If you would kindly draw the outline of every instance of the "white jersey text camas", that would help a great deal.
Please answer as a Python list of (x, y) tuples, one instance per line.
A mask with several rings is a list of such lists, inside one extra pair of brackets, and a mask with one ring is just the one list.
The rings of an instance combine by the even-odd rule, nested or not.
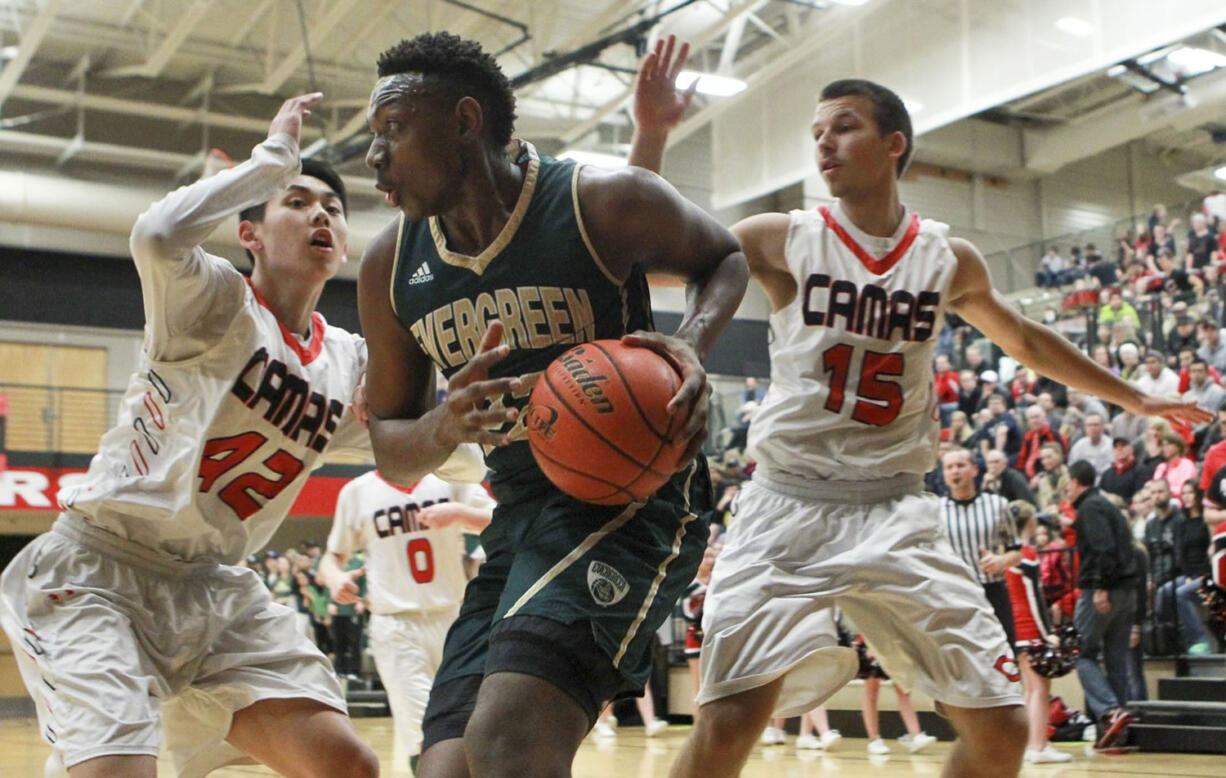
[(459, 605), (467, 582), (462, 560), (465, 550), (462, 529), (457, 526), (429, 529), (418, 522), (418, 513), (433, 504), (450, 501), (477, 508), (494, 508), (494, 502), (480, 484), (454, 485), (430, 474), (408, 489), (387, 483), (374, 470), (349, 482), (340, 492), (334, 523), (327, 542), (327, 552), (348, 556), (361, 549), (366, 549), (367, 596), (372, 614), (383, 614), (432, 610)]
[(767, 473), (828, 480), (875, 480), (902, 474), (925, 474), (935, 466), (939, 423), (932, 374), (933, 356), (957, 262), (947, 240), (948, 227), (906, 211), (896, 234), (888, 238), (872, 237), (855, 228), (836, 203), (828, 208), (792, 211), (785, 247), (786, 262), (797, 285), (796, 299), (770, 316), (772, 383), (749, 428), (748, 441), (752, 454)]
[(134, 224), (130, 244), (141, 282), (146, 321), (144, 346), (139, 365), (120, 404), (116, 426), (104, 435), (83, 485), (60, 491), (60, 506), (91, 524), (138, 545), (181, 560), (234, 564), (265, 544), (288, 511), (322, 452), (350, 446), (369, 451), (368, 435), (347, 408), (367, 362), (363, 339), (327, 324), (319, 313), (313, 314), (309, 339), (302, 340), (279, 323), (247, 280), (228, 262), (205, 252), (199, 245), (222, 220), (249, 206), (267, 201), (299, 174), (297, 143), (282, 133), (257, 146), (248, 162), (171, 193), (150, 207)]

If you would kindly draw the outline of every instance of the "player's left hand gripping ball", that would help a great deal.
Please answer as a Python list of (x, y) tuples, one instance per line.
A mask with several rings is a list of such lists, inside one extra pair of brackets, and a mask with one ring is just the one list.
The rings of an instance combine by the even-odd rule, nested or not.
[(667, 407), (669, 414), (686, 419), (673, 441), (687, 441), (684, 455), (680, 460), (679, 469), (685, 467), (700, 452), (708, 434), (708, 407), (712, 389), (705, 370), (698, 355), (690, 343), (682, 339), (656, 332), (639, 331), (622, 337), (622, 344), (652, 349), (670, 361), (682, 377), (682, 385)]

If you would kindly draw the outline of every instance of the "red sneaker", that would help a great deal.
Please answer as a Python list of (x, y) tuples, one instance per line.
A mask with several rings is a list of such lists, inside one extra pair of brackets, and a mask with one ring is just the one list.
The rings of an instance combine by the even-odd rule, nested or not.
[(1127, 726), (1133, 722), (1134, 718), (1131, 713), (1123, 709), (1117, 709), (1106, 716), (1102, 733), (1094, 747), (1099, 750), (1109, 748), (1115, 745), (1124, 733)]

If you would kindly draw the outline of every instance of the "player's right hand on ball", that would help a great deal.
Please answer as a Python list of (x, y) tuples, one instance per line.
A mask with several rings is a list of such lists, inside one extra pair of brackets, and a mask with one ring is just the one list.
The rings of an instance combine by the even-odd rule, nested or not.
[(360, 598), (360, 590), (356, 581), (365, 574), (365, 566), (349, 571), (337, 577), (329, 585), (331, 598), (337, 603), (344, 605), (356, 603)]
[(498, 428), (518, 419), (518, 410), (490, 402), (508, 394), (520, 391), (525, 384), (519, 376), (491, 379), (488, 374), (492, 366), (507, 357), (510, 347), (502, 343), (503, 325), (499, 320), (490, 323), (476, 355), (448, 381), (448, 395), (442, 406), (443, 417), (439, 426), (440, 444), (449, 449), (466, 442), (495, 446), (510, 443), (510, 434), (497, 432)]
[(314, 92), (287, 99), (282, 105), (270, 124), (269, 137), (281, 133), (287, 133), (296, 140), (300, 140), (302, 124), (305, 119), (311, 115), (310, 108), (320, 103), (324, 97), (322, 92)]

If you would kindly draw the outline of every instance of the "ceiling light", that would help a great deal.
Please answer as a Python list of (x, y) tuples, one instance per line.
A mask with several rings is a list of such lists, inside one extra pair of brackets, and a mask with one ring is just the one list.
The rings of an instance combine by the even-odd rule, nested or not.
[(606, 153), (584, 150), (569, 150), (559, 155), (558, 159), (568, 159), (580, 164), (609, 168), (625, 167), (628, 161), (626, 157)]
[(695, 79), (698, 79), (697, 92), (711, 96), (724, 97), (734, 95), (744, 90), (747, 86), (746, 82), (740, 79), (688, 70), (683, 70), (678, 76), (675, 83), (678, 89), (688, 89)]
[(1170, 53), (1167, 57), (1167, 61), (1185, 78), (1196, 76), (1226, 66), (1226, 56), (1203, 48), (1184, 46)]
[(866, 4), (869, 0), (828, 0), (829, 2), (840, 5), (849, 6), (860, 6)]
[(1095, 29), (1091, 23), (1081, 18), (1070, 16), (1061, 18), (1055, 22), (1054, 26), (1060, 31), (1072, 36), (1082, 38), (1088, 38), (1093, 36)]
[(1214, 171), (1214, 176), (1220, 180), (1226, 181), (1226, 166), (1224, 166), (1219, 168)]
[(0, 47), (0, 60), (11, 60), (16, 58), (19, 53), (19, 48), (15, 45), (9, 45)]
[(1117, 64), (1108, 69), (1105, 74), (1108, 77), (1115, 78), (1123, 74), (1127, 69), (1123, 64)]
[(1164, 58), (1177, 49), (1180, 46), (1167, 46), (1147, 53), (1137, 58), (1137, 63), (1141, 65), (1147, 65)]

